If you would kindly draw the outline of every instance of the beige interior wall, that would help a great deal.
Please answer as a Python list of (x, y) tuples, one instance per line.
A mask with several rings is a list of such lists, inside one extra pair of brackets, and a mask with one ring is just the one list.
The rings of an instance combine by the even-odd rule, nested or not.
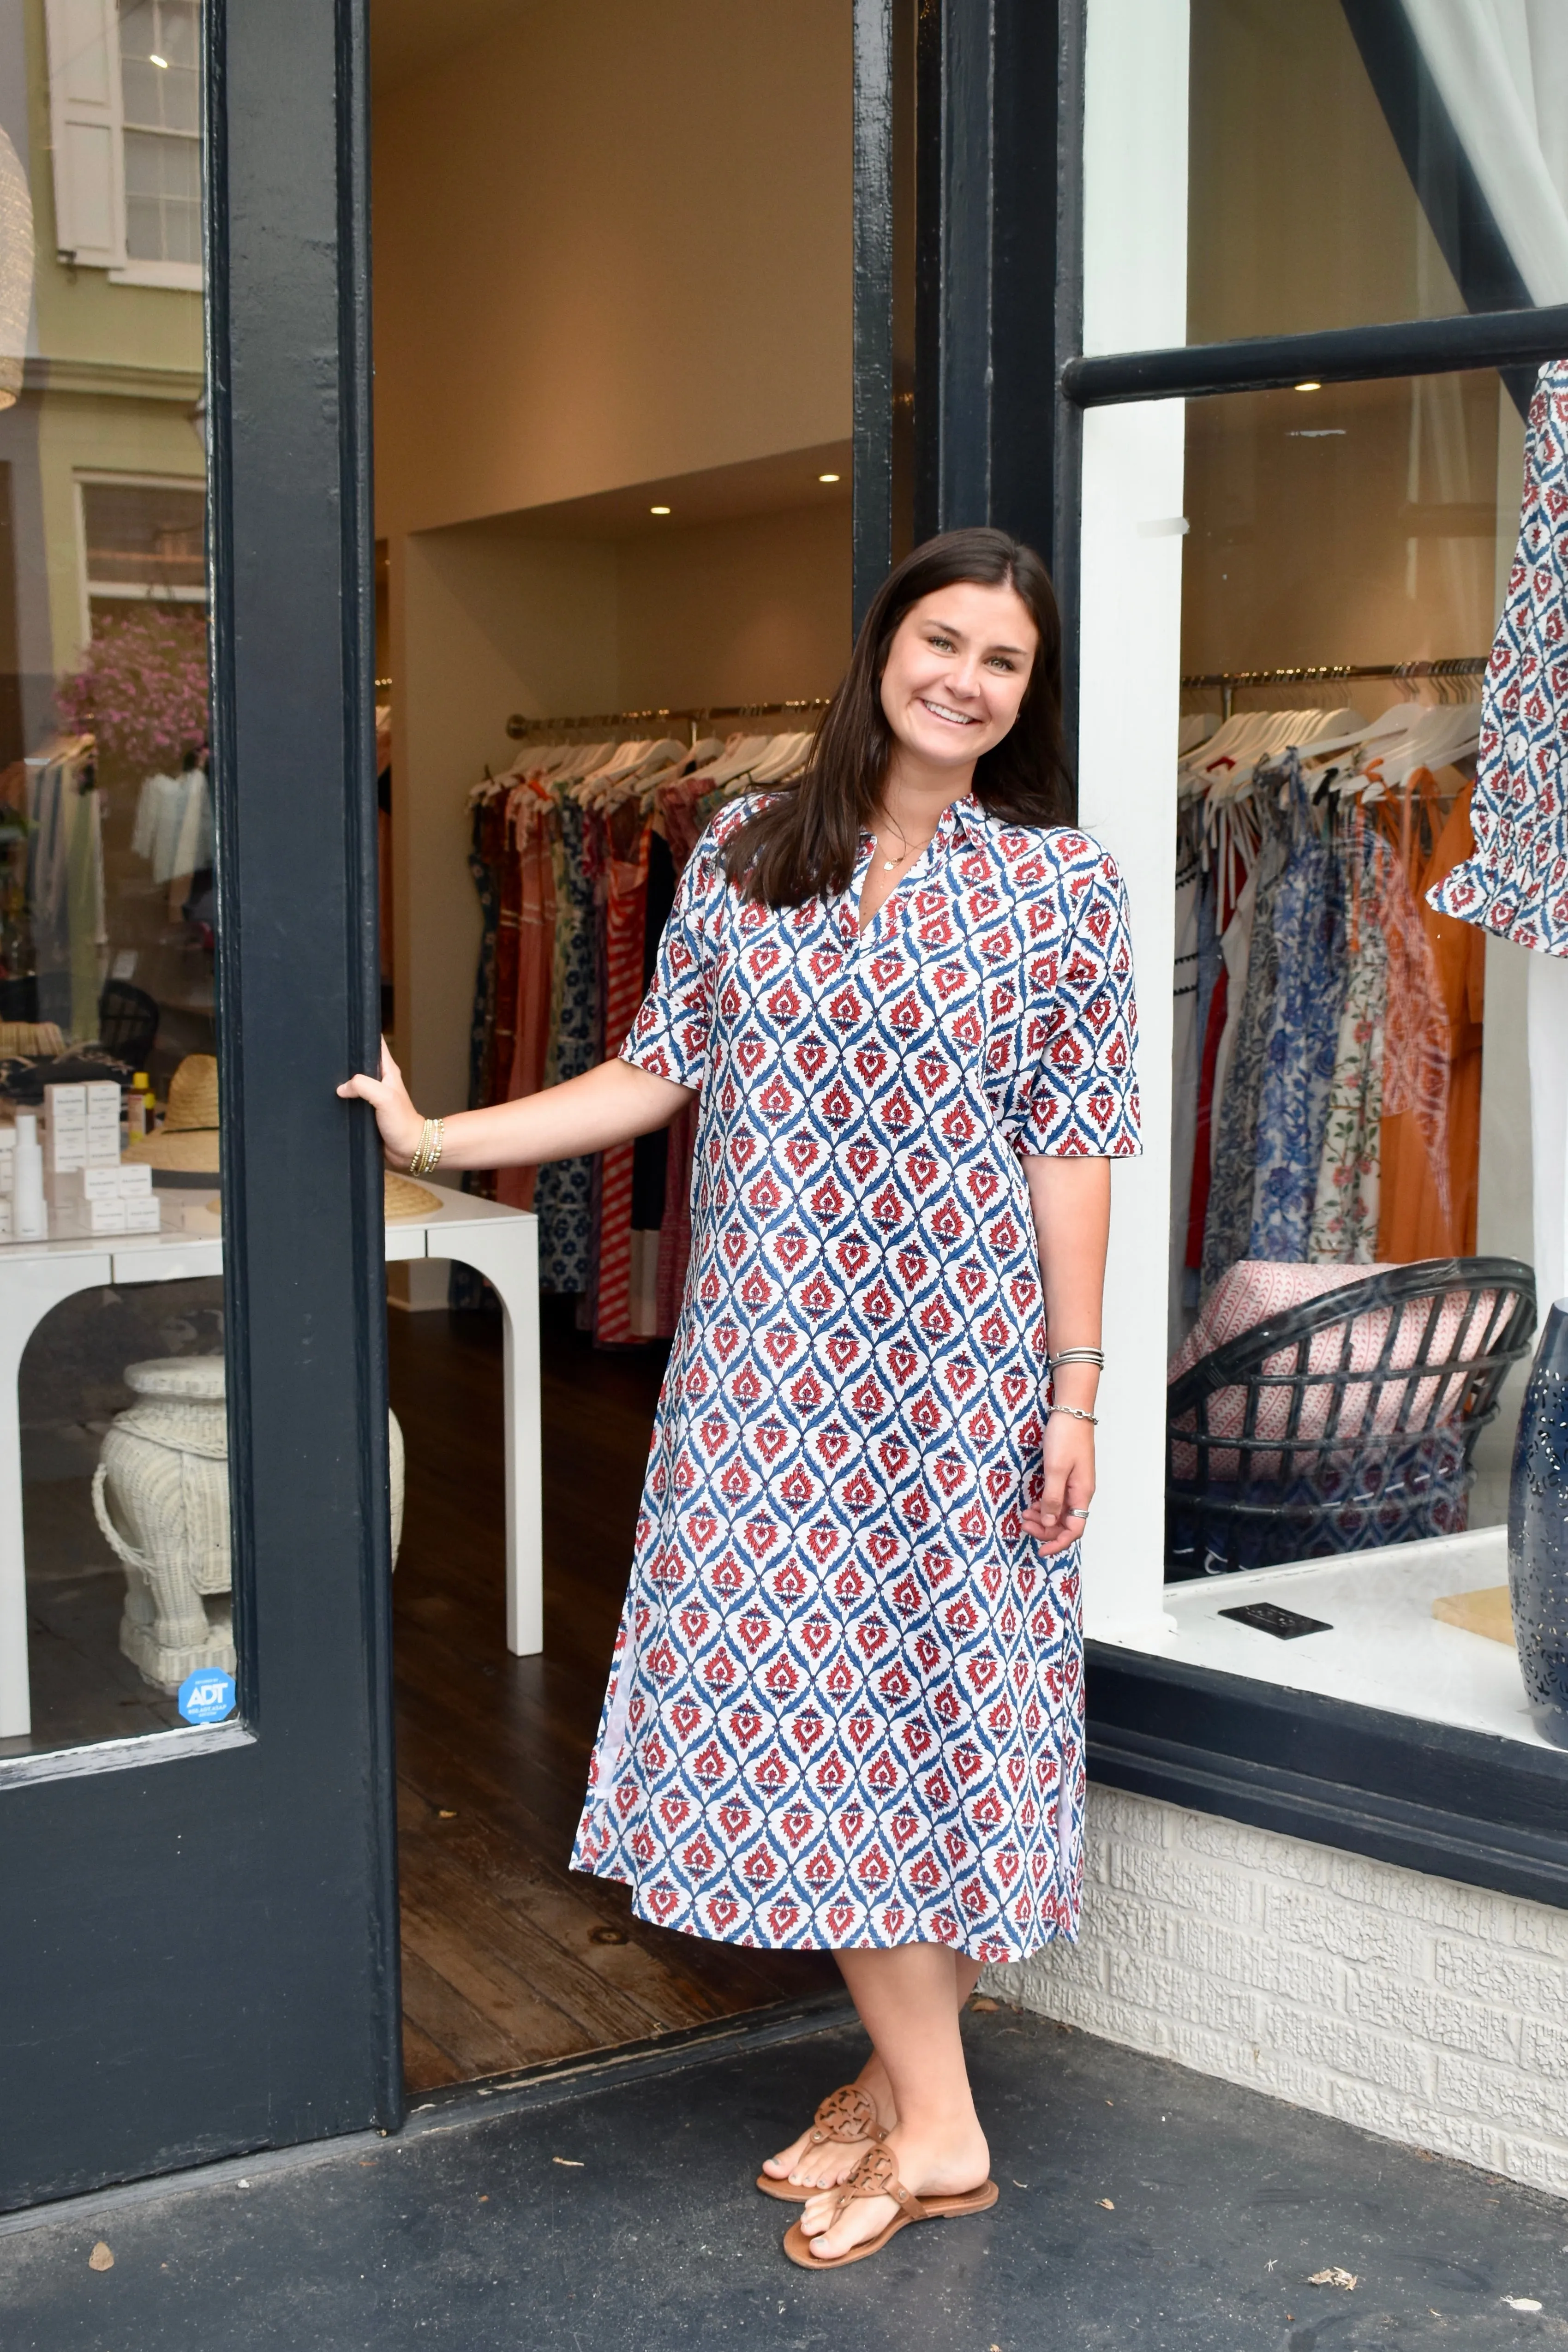
[(851, 633), (851, 548), (849, 507), (842, 499), (820, 509), (745, 518), (622, 543), (619, 552), (619, 708), (730, 704), (831, 694), (847, 661)]
[(395, 1048), (416, 1100), (453, 1109), (467, 1102), (468, 1031), (481, 919), (468, 862), (467, 793), (488, 764), (500, 773), (517, 754), (505, 726), (512, 712), (541, 718), (649, 707), (736, 703), (826, 695), (837, 682), (849, 649), (849, 513), (841, 500), (828, 507), (736, 520), (634, 541), (542, 541), (488, 523), (395, 538), (391, 547), (391, 651), (398, 734), (394, 761)]
[(416, 1101), (444, 1111), (467, 1105), (468, 1044), (480, 925), (479, 908), (468, 863), (468, 794), (488, 763), (499, 772), (515, 755), (504, 728), (509, 714), (613, 709), (616, 689), (615, 550), (590, 542), (562, 544), (521, 540), (483, 526), (398, 538), (391, 547), (391, 627), (398, 729), (393, 759), (396, 1048)]
[(529, 507), (843, 437), (851, 428), (851, 11), (848, 0), (606, 0), (573, 7), (525, 0), (497, 32), (378, 99), (374, 124), (376, 448), (379, 528), (387, 534)]

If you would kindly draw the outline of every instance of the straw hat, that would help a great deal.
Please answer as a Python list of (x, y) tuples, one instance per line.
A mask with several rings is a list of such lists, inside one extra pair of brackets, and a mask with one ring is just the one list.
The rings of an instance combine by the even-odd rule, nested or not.
[(437, 1193), (397, 1172), (386, 1171), (384, 1176), (384, 1215), (388, 1223), (426, 1217), (441, 1207), (441, 1199)]
[(183, 1173), (217, 1174), (219, 1168), (217, 1062), (211, 1055), (192, 1055), (180, 1061), (170, 1082), (165, 1119), (162, 1128), (131, 1145), (124, 1156), (127, 1161)]
[[(163, 1128), (128, 1148), (124, 1160), (181, 1174), (217, 1174), (219, 1168), (217, 1066), (215, 1056), (193, 1054), (179, 1063), (170, 1082), (166, 1116)], [(439, 1194), (395, 1171), (384, 1173), (384, 1213), (387, 1222), (406, 1221), (429, 1215), (442, 1205)]]

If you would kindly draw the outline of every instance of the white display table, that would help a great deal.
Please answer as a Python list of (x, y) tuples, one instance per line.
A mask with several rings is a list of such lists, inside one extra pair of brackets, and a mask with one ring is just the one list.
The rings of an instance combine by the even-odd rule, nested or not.
[[(513, 1654), (533, 1654), (543, 1648), (537, 1223), (535, 1216), (453, 1191), (430, 1216), (391, 1223), (384, 1230), (388, 1263), (424, 1257), (458, 1260), (475, 1268), (492, 1284), (502, 1304), (504, 1327), (507, 1643)], [(23, 1352), (32, 1333), (51, 1309), (74, 1294), (110, 1284), (119, 1286), (217, 1275), (223, 1271), (221, 1239), (165, 1234), (0, 1245), (0, 1738), (26, 1737), (30, 1728), (18, 1376)]]

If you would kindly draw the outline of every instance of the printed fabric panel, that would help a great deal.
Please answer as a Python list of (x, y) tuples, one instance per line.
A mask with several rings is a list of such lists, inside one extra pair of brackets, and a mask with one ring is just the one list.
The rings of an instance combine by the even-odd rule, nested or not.
[(1542, 367), (1529, 414), (1520, 537), (1485, 683), (1476, 782), (1470, 810), (1476, 851), (1427, 894), (1436, 910), (1480, 925), (1516, 943), (1559, 956), (1568, 956), (1568, 798), (1565, 794), (1562, 713), (1568, 708), (1568, 360)]

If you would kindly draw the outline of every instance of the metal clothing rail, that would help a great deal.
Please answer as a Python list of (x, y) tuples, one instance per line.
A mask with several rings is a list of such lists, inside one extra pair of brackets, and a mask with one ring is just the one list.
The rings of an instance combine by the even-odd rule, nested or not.
[(1183, 674), (1179, 682), (1183, 689), (1220, 688), (1223, 715), (1230, 718), (1235, 691), (1237, 688), (1280, 684), (1305, 684), (1371, 678), (1410, 679), (1485, 676), (1489, 664), (1489, 655), (1412, 661), (1405, 664), (1289, 666), (1205, 673)]
[(506, 722), (507, 736), (513, 740), (545, 732), (568, 732), (579, 730), (624, 727), (651, 721), (679, 721), (695, 724), (719, 719), (740, 719), (774, 714), (821, 712), (830, 707), (826, 697), (738, 705), (673, 709), (664, 707), (579, 716), (531, 719), (521, 714), (512, 714)]

